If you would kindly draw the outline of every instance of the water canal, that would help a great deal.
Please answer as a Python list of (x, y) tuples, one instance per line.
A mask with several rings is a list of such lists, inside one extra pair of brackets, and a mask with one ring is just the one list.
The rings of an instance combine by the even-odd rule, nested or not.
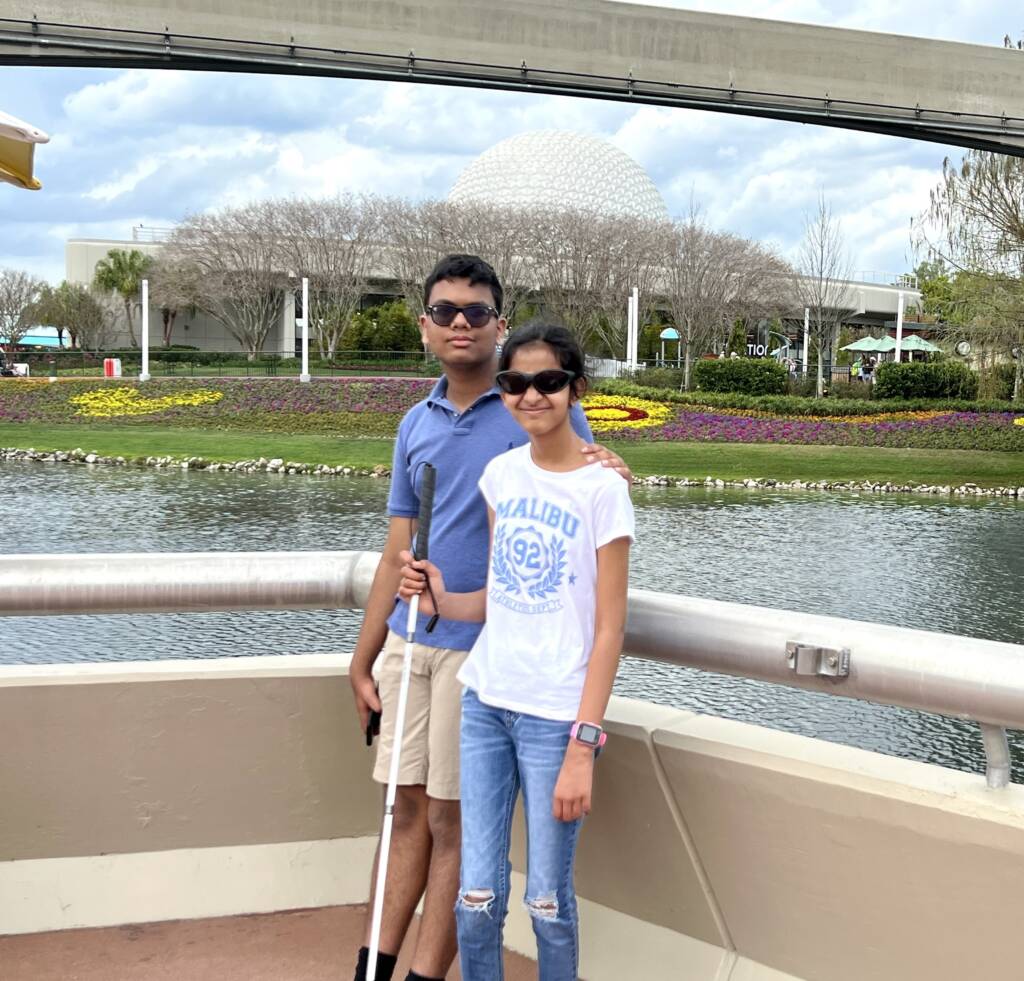
[[(1009, 500), (956, 500), (872, 495), (654, 488), (635, 490), (639, 533), (630, 575), (635, 586), (742, 603), (874, 621), (1024, 644), (1024, 504)], [(170, 551), (380, 548), (385, 538), (387, 482), (361, 478), (313, 478), (7, 463), (0, 465), (0, 531), (6, 552)], [(324, 652), (350, 649), (358, 629), (358, 611), (273, 612), (18, 618), (2, 621), (0, 664), (138, 660)], [(983, 755), (977, 727), (960, 721), (627, 658), (615, 688), (618, 693), (924, 761), (983, 772)], [(1011, 734), (1015, 780), (1024, 782), (1024, 734)]]

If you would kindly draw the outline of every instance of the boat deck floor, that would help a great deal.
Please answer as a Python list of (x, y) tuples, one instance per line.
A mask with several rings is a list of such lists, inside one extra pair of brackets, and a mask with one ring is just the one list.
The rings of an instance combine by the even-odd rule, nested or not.
[[(61, 931), (35, 934), (0, 936), (0, 975), (4, 981), (351, 981), (366, 911), (366, 906), (344, 906), (264, 914)], [(525, 981), (536, 978), (536, 964), (520, 955), (506, 953), (506, 981)], [(400, 981), (406, 977), (417, 925), (413, 923), (393, 978)], [(446, 976), (451, 981), (461, 979), (457, 963)]]

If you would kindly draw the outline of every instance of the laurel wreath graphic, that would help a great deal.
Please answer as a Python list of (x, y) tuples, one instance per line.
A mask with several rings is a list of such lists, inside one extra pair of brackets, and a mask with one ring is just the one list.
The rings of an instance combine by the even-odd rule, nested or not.
[(537, 582), (528, 587), (527, 594), (534, 599), (543, 599), (550, 593), (555, 593), (562, 580), (562, 576), (566, 563), (566, 550), (561, 540), (556, 536), (552, 535), (549, 548), (549, 563), (547, 573)]
[(493, 547), (492, 567), (496, 584), (504, 587), (506, 593), (519, 594), (520, 586), (518, 579), (508, 563), (505, 554), (505, 543), (506, 535), (504, 527), (500, 526), (496, 529)]

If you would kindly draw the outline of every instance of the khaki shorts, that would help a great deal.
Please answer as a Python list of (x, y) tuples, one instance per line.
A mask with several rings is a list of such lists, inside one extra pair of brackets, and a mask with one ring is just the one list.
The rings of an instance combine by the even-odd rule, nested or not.
[[(425, 785), (427, 795), (436, 799), (459, 800), (459, 745), (462, 684), (455, 677), (469, 652), (414, 644), (404, 730), (399, 764), (398, 785)], [(385, 645), (374, 669), (382, 705), (381, 732), (373, 778), (384, 785), (388, 780), (406, 641), (390, 630)]]

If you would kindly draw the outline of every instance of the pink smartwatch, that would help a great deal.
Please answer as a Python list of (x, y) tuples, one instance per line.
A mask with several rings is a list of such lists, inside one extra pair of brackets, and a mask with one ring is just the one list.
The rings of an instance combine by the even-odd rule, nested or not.
[(592, 723), (581, 721), (576, 721), (570, 731), (570, 738), (589, 748), (596, 750), (605, 744), (607, 737), (601, 726)]

